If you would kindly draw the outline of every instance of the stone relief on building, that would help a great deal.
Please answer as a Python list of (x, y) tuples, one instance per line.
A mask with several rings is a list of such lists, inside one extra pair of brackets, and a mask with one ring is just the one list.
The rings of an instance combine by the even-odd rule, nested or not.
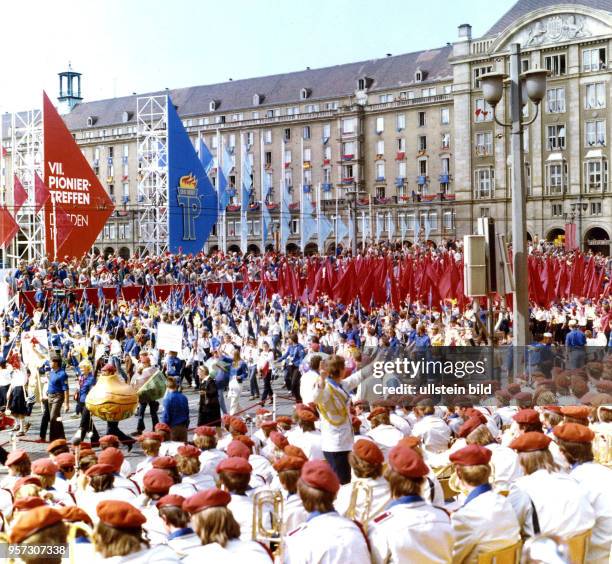
[(602, 35), (610, 34), (610, 28), (604, 23), (594, 18), (576, 14), (559, 14), (542, 18), (525, 26), (515, 33), (508, 43), (517, 42), (524, 47), (534, 47)]

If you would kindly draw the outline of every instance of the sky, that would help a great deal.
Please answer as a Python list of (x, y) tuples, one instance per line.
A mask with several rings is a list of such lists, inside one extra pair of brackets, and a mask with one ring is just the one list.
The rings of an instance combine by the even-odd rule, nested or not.
[(43, 88), (54, 99), (58, 93), (57, 73), (67, 69), (69, 62), (74, 70), (82, 73), (82, 93), (86, 101), (173, 88), (267, 75), (371, 59), (441, 46), (456, 40), (458, 24), (471, 23), (474, 37), (481, 35), (514, 4), (514, 0), (236, 0), (19, 0), (15, 2), (0, 1), (0, 112), (16, 111), (40, 106)]

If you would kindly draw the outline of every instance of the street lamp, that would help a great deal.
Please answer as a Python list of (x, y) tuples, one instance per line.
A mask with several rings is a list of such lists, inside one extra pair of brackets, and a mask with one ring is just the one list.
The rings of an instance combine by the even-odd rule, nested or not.
[[(539, 106), (546, 92), (546, 78), (549, 73), (543, 69), (536, 69), (520, 74), (520, 44), (513, 42), (510, 46), (510, 76), (500, 73), (489, 73), (480, 77), (484, 99), (493, 109), (493, 115), (496, 123), (511, 130), (512, 188), (512, 255), (515, 290), (513, 296), (513, 346), (518, 347), (526, 347), (529, 341), (529, 318), (526, 219), (526, 194), (523, 161), (523, 130), (537, 119)], [(503, 96), (505, 82), (509, 83), (510, 91), (509, 101), (511, 123), (504, 123), (497, 118), (496, 108)], [(522, 122), (522, 109), (528, 98), (536, 105), (535, 117), (527, 122)], [(520, 366), (515, 362), (515, 369)], [(522, 367), (524, 359), (519, 363)]]
[(358, 189), (358, 183), (354, 180), (351, 189), (346, 190), (346, 196), (349, 207), (349, 213), (353, 220), (351, 226), (351, 234), (350, 232), (352, 255), (354, 258), (357, 254), (357, 216), (356, 212), (357, 206), (357, 200), (360, 195), (364, 194), (364, 192)]
[(577, 212), (578, 220), (578, 243), (580, 251), (584, 251), (584, 242), (582, 232), (582, 222), (583, 214), (587, 211), (588, 207), (588, 203), (582, 201), (582, 193), (580, 193), (580, 200), (578, 203), (574, 203), (570, 204), (572, 212), (572, 216), (575, 216)]

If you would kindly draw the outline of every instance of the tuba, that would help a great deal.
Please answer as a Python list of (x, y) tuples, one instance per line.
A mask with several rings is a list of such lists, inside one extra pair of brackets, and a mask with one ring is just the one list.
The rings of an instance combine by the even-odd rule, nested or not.
[[(89, 526), (84, 523), (79, 522), (68, 523), (67, 543), (69, 547), (69, 564), (76, 564), (76, 557), (74, 548), (75, 542), (79, 532), (83, 532), (93, 545), (93, 530)], [(95, 544), (94, 547), (95, 550)]]
[[(253, 540), (263, 543), (271, 549), (275, 561), (282, 561), (283, 510), (284, 506), (283, 496), (280, 490), (263, 490), (256, 493), (253, 497), (253, 523), (252, 530)], [(272, 549), (275, 544), (276, 548)]]
[(136, 390), (129, 384), (125, 382), (118, 374), (106, 373), (102, 372), (98, 377), (96, 384), (93, 386), (86, 398), (86, 406), (92, 415), (94, 415), (105, 421), (117, 422), (131, 417), (134, 413), (138, 404), (138, 396)]
[(349, 506), (345, 514), (347, 518), (360, 522), (367, 532), (367, 525), (369, 520), (372, 507), (373, 497), (373, 487), (363, 480), (359, 479), (352, 484)]

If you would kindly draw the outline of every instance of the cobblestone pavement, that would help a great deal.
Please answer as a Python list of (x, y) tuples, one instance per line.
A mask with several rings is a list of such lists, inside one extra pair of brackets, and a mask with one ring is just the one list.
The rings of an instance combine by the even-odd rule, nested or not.
[[(36, 405), (29, 420), (31, 425), (27, 434), (22, 437), (15, 437), (10, 430), (0, 431), (0, 443), (6, 450), (13, 450), (13, 446), (26, 450), (32, 459), (46, 456), (46, 450), (47, 444), (33, 442), (40, 437), (38, 433), (42, 413), (40, 407)], [(277, 415), (288, 415), (292, 413), (293, 400), (289, 399), (290, 394), (283, 386), (282, 379), (277, 379), (273, 384), (273, 388), (277, 396)], [(77, 403), (71, 400), (70, 412), (62, 415), (66, 438), (70, 441), (78, 429), (80, 418), (71, 418)], [(250, 400), (248, 382), (244, 382), (240, 403), (240, 410), (250, 408), (239, 416), (246, 417), (250, 415), (254, 418), (256, 408), (260, 406), (256, 400)], [(197, 418), (199, 395), (195, 390), (188, 388), (184, 390), (189, 402), (191, 426), (195, 426)], [(138, 460), (143, 454), (137, 442), (129, 454), (124, 447), (123, 451), (127, 458), (131, 459), (133, 468)], [(121, 430), (128, 434), (136, 431), (137, 418), (135, 416), (120, 423)], [(105, 433), (106, 423), (98, 418), (94, 418), (96, 426), (101, 435)], [(146, 430), (151, 430), (151, 420), (148, 411), (145, 417)], [(0, 467), (0, 474), (7, 471), (4, 467)], [(272, 405), (267, 405), (267, 409), (272, 409)]]

